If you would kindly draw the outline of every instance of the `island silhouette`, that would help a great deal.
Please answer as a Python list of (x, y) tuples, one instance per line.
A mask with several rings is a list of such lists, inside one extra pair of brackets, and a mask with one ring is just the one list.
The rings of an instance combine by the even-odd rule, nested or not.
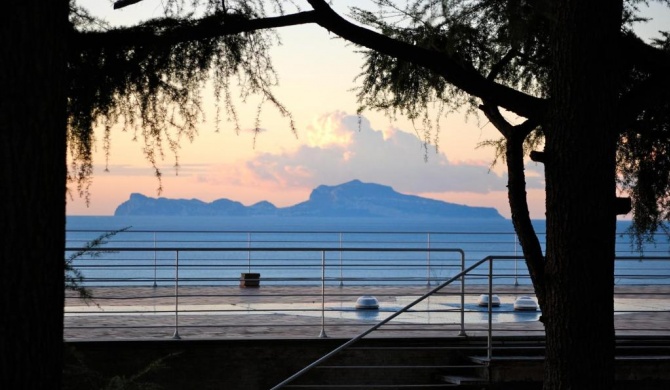
[(220, 199), (210, 202), (206, 202), (196, 199), (183, 199), (155, 198), (132, 192), (129, 199), (118, 206), (115, 211), (114, 216), (263, 216), (302, 217), (419, 217), (423, 216), (457, 218), (486, 218), (503, 219), (496, 209), (491, 207), (476, 207), (457, 204), (417, 196), (398, 193), (392, 187), (374, 183), (364, 183), (359, 180), (353, 180), (342, 184), (333, 186), (321, 185), (312, 191), (308, 200), (288, 207), (278, 207), (267, 201), (262, 201), (249, 206), (229, 199)]

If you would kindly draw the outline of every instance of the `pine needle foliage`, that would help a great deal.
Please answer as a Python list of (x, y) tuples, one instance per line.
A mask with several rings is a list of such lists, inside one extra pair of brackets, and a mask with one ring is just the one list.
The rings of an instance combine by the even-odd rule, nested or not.
[[(387, 0), (374, 0), (377, 12), (354, 7), (352, 14), (357, 21), (398, 40), (446, 54), (459, 60), (464, 67), (475, 70), (484, 77), (536, 97), (548, 99), (547, 91), (552, 55), (547, 45), (551, 27), (552, 1), (542, 0), (417, 0), (402, 2)], [(670, 219), (670, 95), (669, 89), (649, 91), (641, 101), (636, 101), (634, 94), (644, 94), (648, 85), (667, 81), (670, 62), (670, 32), (660, 32), (660, 37), (644, 44), (633, 32), (634, 24), (649, 20), (640, 16), (641, 9), (654, 1), (628, 0), (625, 4), (624, 17), (622, 21), (622, 38), (645, 48), (639, 56), (622, 48), (622, 77), (625, 81), (621, 91), (622, 105), (629, 107), (622, 111), (621, 127), (611, 130), (620, 135), (618, 158), (619, 191), (633, 199), (633, 226), (631, 230), (641, 242), (659, 230), (668, 229), (664, 226)], [(361, 105), (359, 112), (369, 109), (382, 111), (391, 116), (402, 115), (422, 122), (425, 140), (438, 139), (439, 126), (428, 126), (439, 122), (439, 116), (458, 110), (477, 115), (483, 103), (448, 83), (439, 75), (417, 65), (366, 49), (364, 69), (359, 76), (358, 98)], [(540, 118), (537, 127), (525, 137), (523, 150), (525, 154), (542, 146), (544, 141)], [(497, 140), (485, 140), (478, 147), (492, 147), (495, 155), (492, 165), (505, 160), (506, 141), (504, 137)], [(505, 119), (512, 124), (525, 120), (506, 115)], [(670, 6), (670, 0), (659, 0), (654, 2)], [(436, 111), (438, 118), (428, 119)]]
[[(227, 121), (231, 121), (236, 132), (240, 131), (234, 92), (242, 103), (253, 94), (261, 97), (258, 109), (260, 117), (264, 105), (270, 104), (288, 119), (290, 128), (295, 132), (295, 126), (290, 113), (271, 90), (279, 82), (268, 52), (271, 46), (278, 43), (277, 35), (268, 30), (251, 31), (233, 35), (205, 34), (222, 26), (243, 24), (247, 20), (265, 17), (269, 6), (273, 12), (284, 12), (285, 1), (248, 1), (170, 0), (165, 3), (165, 17), (149, 20), (135, 26), (110, 28), (104, 21), (98, 20), (73, 2), (71, 16), (73, 35), (69, 64), (68, 137), (71, 164), (68, 171), (70, 183), (74, 183), (79, 195), (87, 199), (93, 171), (92, 151), (96, 126), (104, 127), (103, 146), (107, 156), (111, 150), (112, 130), (117, 125), (141, 142), (144, 155), (153, 168), (159, 181), (158, 194), (161, 190), (159, 164), (169, 153), (175, 160), (175, 168), (179, 167), (179, 144), (198, 135), (197, 125), (205, 120), (202, 91), (209, 85), (213, 86), (214, 99), (222, 105)], [(196, 11), (203, 16), (194, 17)], [(257, 120), (256, 132), (260, 131)]]
[[(530, 3), (498, 0), (466, 1), (451, 0), (447, 1), (421, 0), (411, 1), (401, 8), (396, 2), (387, 0), (376, 0), (379, 11), (375, 13), (358, 8), (353, 8), (353, 17), (361, 23), (374, 28), (395, 39), (456, 57), (464, 67), (472, 68), (485, 75), (492, 75), (498, 81), (537, 96), (544, 96), (544, 86), (546, 82), (546, 66), (549, 59), (546, 44), (547, 22), (543, 19), (541, 5), (533, 7)], [(364, 108), (387, 110), (391, 108), (411, 118), (417, 118), (438, 102), (452, 109), (459, 109), (467, 105), (476, 110), (480, 103), (446, 82), (440, 76), (403, 61), (394, 60), (374, 51), (365, 51), (366, 61), (361, 76), (362, 80), (358, 96)]]
[[(79, 297), (89, 304), (93, 300), (93, 296), (89, 289), (84, 286), (85, 277), (79, 269), (75, 267), (74, 263), (78, 259), (85, 256), (92, 258), (99, 257), (103, 252), (97, 249), (109, 242), (108, 240), (117, 234), (128, 230), (130, 227), (114, 230), (116, 231), (107, 232), (88, 242), (80, 249), (70, 254), (65, 260), (65, 289), (71, 291), (78, 293)], [(110, 253), (108, 250), (103, 253)]]

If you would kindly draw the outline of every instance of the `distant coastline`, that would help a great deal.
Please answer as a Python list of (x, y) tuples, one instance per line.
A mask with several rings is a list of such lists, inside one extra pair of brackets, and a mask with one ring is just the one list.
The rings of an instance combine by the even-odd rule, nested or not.
[(219, 199), (209, 203), (196, 199), (181, 199), (155, 198), (136, 193), (131, 194), (129, 199), (118, 206), (113, 216), (210, 216), (233, 217), (266, 216), (297, 217), (358, 217), (391, 218), (414, 217), (469, 218), (481, 218), (502, 220), (505, 218), (493, 207), (476, 207), (457, 204), (417, 196), (398, 193), (391, 187), (373, 183), (363, 183), (357, 179), (349, 182), (333, 186), (320, 185), (312, 191), (308, 200), (292, 206), (280, 208), (267, 201), (262, 201), (248, 207), (239, 202), (227, 199)]

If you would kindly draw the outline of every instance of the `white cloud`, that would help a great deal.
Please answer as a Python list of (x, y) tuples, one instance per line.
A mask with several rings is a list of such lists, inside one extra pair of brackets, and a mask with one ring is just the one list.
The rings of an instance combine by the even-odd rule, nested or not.
[(414, 134), (397, 129), (375, 130), (365, 118), (337, 112), (321, 117), (307, 128), (307, 144), (294, 151), (277, 154), (265, 153), (246, 163), (247, 174), (253, 176), (253, 181), (259, 180), (309, 188), (322, 184), (339, 184), (353, 179), (389, 185), (402, 192), (411, 193), (469, 192), (482, 194), (505, 189), (506, 178), (489, 170), (489, 164), (485, 162), (451, 163), (443, 153), (438, 153), (431, 147), (426, 150), (421, 140)]
[(306, 136), (307, 146), (317, 148), (348, 147), (352, 142), (352, 132), (341, 126), (341, 122), (344, 115), (343, 113), (333, 113), (335, 114), (320, 117), (314, 120), (311, 125), (307, 125), (307, 134)]

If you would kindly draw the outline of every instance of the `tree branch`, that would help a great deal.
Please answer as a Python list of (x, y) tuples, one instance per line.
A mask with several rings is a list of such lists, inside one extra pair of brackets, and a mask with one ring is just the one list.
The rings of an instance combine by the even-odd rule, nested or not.
[(514, 126), (502, 116), (497, 106), (496, 105), (486, 102), (478, 107), (483, 112), (486, 117), (501, 134), (506, 138), (511, 137), (513, 130)]
[(656, 102), (666, 101), (670, 100), (670, 74), (667, 71), (663, 72), (658, 72), (639, 84), (620, 98), (619, 103), (618, 115), (620, 119), (619, 122), (621, 126), (618, 130), (619, 134), (627, 129), (625, 128), (635, 122), (640, 114), (648, 107)]
[(351, 42), (370, 49), (429, 69), (444, 77), (447, 81), (470, 95), (475, 96), (527, 118), (533, 117), (537, 118), (543, 116), (545, 104), (544, 100), (488, 80), (472, 68), (462, 66), (458, 59), (444, 53), (433, 51), (390, 38), (384, 35), (351, 23), (340, 16), (323, 0), (307, 0), (318, 14), (318, 24), (337, 35)]
[[(233, 35), (246, 32), (312, 23), (316, 23), (316, 13), (312, 11), (306, 11), (282, 16), (253, 19), (246, 19), (239, 15), (220, 13), (205, 17), (195, 22), (175, 19), (160, 19), (153, 21), (154, 25), (143, 24), (135, 27), (123, 28), (105, 31), (81, 32), (76, 32), (72, 43), (79, 49), (92, 48), (107, 48), (114, 49), (137, 46), (168, 46), (183, 42), (208, 39), (228, 35)], [(158, 32), (155, 23), (160, 25)]]
[(539, 124), (534, 119), (530, 119), (518, 125), (513, 125), (502, 116), (498, 107), (488, 102), (484, 102), (480, 108), (493, 125), (505, 136), (505, 160), (508, 172), (508, 200), (512, 214), (512, 221), (522, 249), (537, 296), (541, 306), (544, 302), (544, 272), (545, 262), (540, 243), (531, 220), (528, 205), (526, 188), (523, 143), (525, 139)]
[(538, 126), (539, 122), (533, 118), (529, 119), (518, 125), (513, 125), (502, 116), (498, 107), (490, 102), (485, 102), (479, 106), (480, 110), (484, 113), (487, 118), (501, 133), (506, 138), (516, 137), (523, 140)]
[(648, 44), (632, 33), (628, 33), (623, 35), (621, 39), (622, 55), (622, 61), (639, 70), (654, 73), (667, 73), (670, 68), (670, 52), (665, 50), (660, 49)]
[(452, 84), (469, 94), (483, 99), (527, 118), (533, 117), (537, 118), (543, 115), (545, 101), (486, 79), (471, 67), (462, 66), (457, 58), (396, 40), (349, 22), (332, 10), (324, 0), (307, 0), (315, 10), (280, 16), (255, 19), (246, 19), (239, 15), (225, 14), (215, 14), (193, 22), (184, 20), (162, 19), (152, 22), (160, 24), (161, 29), (157, 33), (155, 28), (148, 28), (151, 23), (131, 28), (119, 29), (103, 32), (79, 32), (73, 39), (78, 48), (95, 47), (105, 47), (114, 48), (147, 45), (172, 45), (180, 42), (212, 38), (264, 29), (311, 23), (316, 23), (344, 39), (356, 44), (396, 58), (416, 64), (439, 74)]
[[(545, 260), (541, 246), (531, 220), (528, 206), (525, 177), (525, 170), (523, 156), (523, 147), (524, 137), (520, 137), (526, 130), (515, 132), (506, 140), (506, 161), (508, 173), (508, 199), (512, 216), (512, 221), (520, 243), (534, 288), (541, 307), (545, 305)], [(531, 126), (525, 123), (517, 126), (527, 127)]]
[(120, 9), (130, 5), (135, 4), (144, 0), (119, 0), (114, 2), (113, 9)]
[(495, 64), (493, 66), (486, 79), (493, 82), (498, 75), (502, 70), (503, 70), (505, 66), (509, 64), (513, 58), (517, 55), (517, 49), (512, 49), (509, 51)]

